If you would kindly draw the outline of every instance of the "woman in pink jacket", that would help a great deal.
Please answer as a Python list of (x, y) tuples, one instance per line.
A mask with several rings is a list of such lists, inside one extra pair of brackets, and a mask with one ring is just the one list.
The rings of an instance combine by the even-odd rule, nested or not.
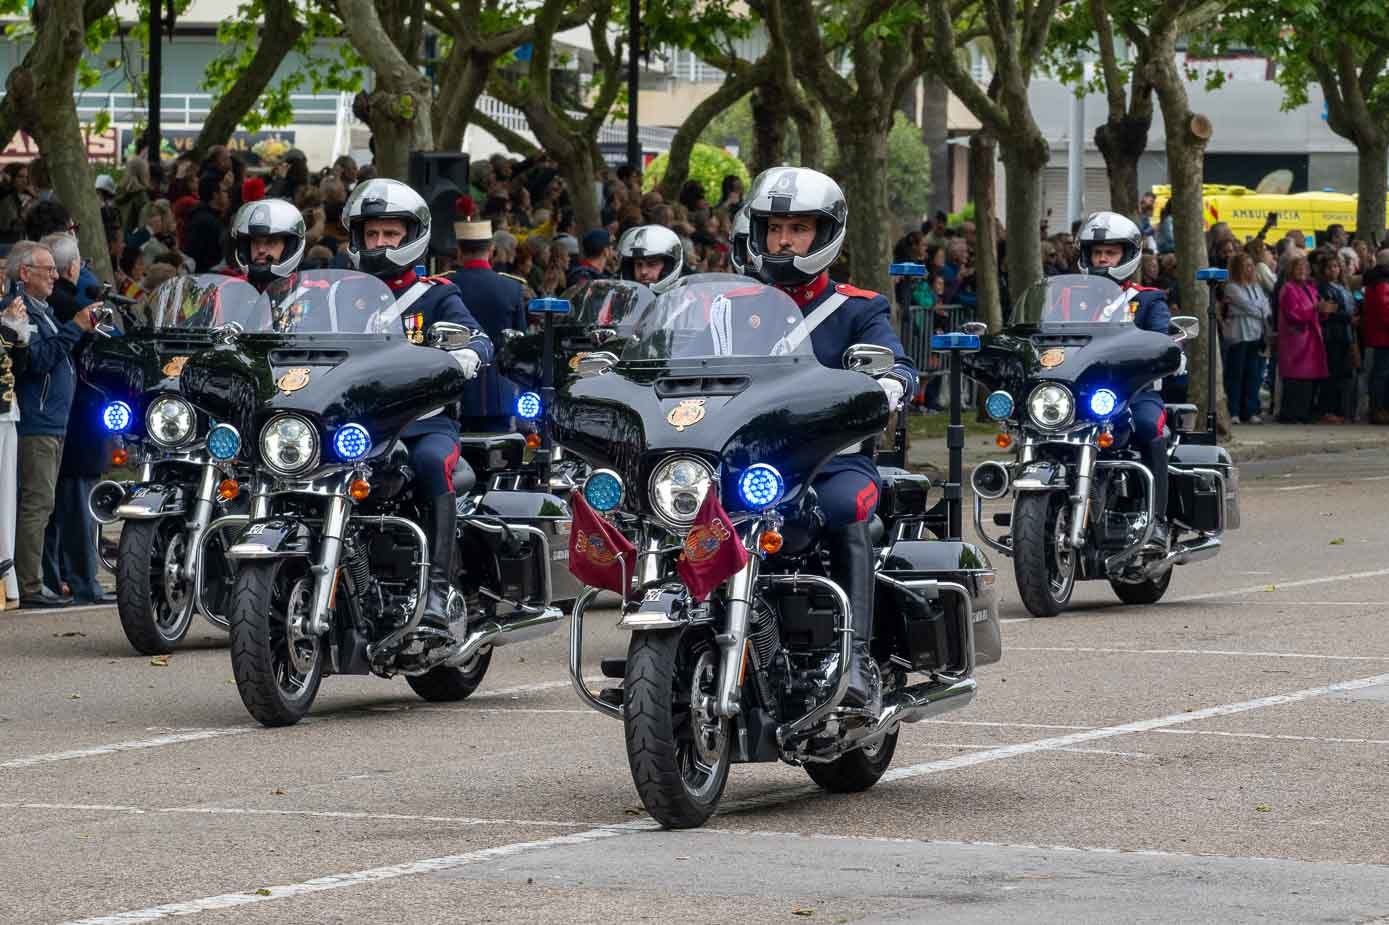
[(1312, 408), (1319, 384), (1329, 376), (1320, 318), (1332, 309), (1331, 304), (1319, 301), (1317, 287), (1310, 279), (1310, 267), (1306, 256), (1297, 256), (1288, 264), (1286, 280), (1281, 288), (1278, 300), (1278, 371), (1283, 384), (1278, 420), (1283, 423), (1310, 423), (1314, 415)]

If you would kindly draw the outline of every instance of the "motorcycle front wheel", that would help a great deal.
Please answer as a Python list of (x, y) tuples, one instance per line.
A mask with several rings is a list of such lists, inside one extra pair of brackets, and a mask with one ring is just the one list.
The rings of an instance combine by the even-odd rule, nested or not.
[(312, 578), (306, 558), (241, 561), (233, 590), (229, 629), (232, 666), (239, 694), (249, 713), (268, 728), (295, 724), (306, 715), (313, 704), (323, 673), (327, 647), (322, 639), (301, 635), (295, 628), (312, 604)]
[(731, 748), (731, 721), (712, 714), (717, 698), (719, 648), (710, 629), (701, 627), (672, 631), (634, 633), (629, 647), (625, 670), (623, 719), (630, 771), (644, 807), (663, 827), (675, 829), (699, 827), (715, 812), (728, 778)]
[(189, 631), (193, 613), (191, 584), (181, 577), (184, 549), (185, 523), (176, 516), (147, 520), (128, 520), (123, 525), (118, 546), (117, 571), (117, 609), (122, 628), (132, 647), (142, 655), (170, 654)]
[(1069, 498), (1063, 491), (1020, 493), (1016, 499), (1012, 519), (1013, 557), (1017, 586), (1024, 606), (1034, 617), (1054, 617), (1066, 608), (1074, 589), (1077, 570), (1077, 555), (1064, 544), (1069, 535), (1071, 514)]

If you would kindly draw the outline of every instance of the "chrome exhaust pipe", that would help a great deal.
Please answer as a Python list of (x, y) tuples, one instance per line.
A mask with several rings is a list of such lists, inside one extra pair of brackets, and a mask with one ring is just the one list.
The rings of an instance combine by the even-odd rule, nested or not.
[(475, 657), (482, 648), (489, 646), (496, 647), (535, 639), (552, 632), (563, 618), (563, 613), (559, 608), (547, 607), (535, 613), (528, 613), (517, 619), (508, 622), (488, 621), (469, 633), (464, 641), (442, 661), (443, 666), (458, 667)]
[(110, 480), (103, 480), (95, 485), (89, 493), (88, 506), (94, 520), (103, 525), (115, 523), (121, 520), (114, 512), (127, 498), (127, 488), (120, 483)]
[(886, 698), (882, 712), (874, 725), (850, 737), (854, 746), (859, 748), (871, 746), (895, 730), (903, 723), (916, 723), (968, 705), (976, 695), (977, 683), (973, 677), (953, 678), (944, 676), (902, 689)]
[(1011, 483), (1009, 471), (1006, 466), (996, 461), (986, 461), (976, 466), (971, 475), (971, 485), (976, 496), (988, 500), (994, 500), (1002, 497), (1008, 493)]
[(1173, 566), (1187, 564), (1212, 558), (1220, 552), (1221, 540), (1215, 537), (1203, 537), (1194, 542), (1183, 544), (1172, 550), (1162, 559), (1154, 561), (1144, 568), (1143, 575), (1145, 579), (1152, 579)]

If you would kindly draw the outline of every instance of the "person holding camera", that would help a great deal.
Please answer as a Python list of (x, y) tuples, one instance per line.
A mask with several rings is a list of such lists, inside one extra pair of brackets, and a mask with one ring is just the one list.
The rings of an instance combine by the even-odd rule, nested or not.
[(20, 412), (17, 450), (19, 486), (15, 536), (15, 569), (22, 606), (65, 606), (69, 600), (45, 592), (41, 570), (44, 532), (53, 508), (64, 440), (77, 379), (73, 355), (84, 335), (95, 329), (97, 315), (93, 305), (77, 310), (70, 321), (59, 322), (48, 303), (59, 273), (53, 252), (38, 243), (23, 241), (13, 247), (6, 269), (9, 294), (2, 313), (14, 315), (22, 308), (27, 314), (30, 333), (28, 368), (17, 378), (16, 389)]

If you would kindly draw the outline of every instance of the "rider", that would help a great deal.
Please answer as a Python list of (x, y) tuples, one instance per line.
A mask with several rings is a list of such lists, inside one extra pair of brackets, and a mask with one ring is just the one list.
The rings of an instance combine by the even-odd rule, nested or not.
[[(1089, 274), (1108, 276), (1132, 294), (1133, 322), (1138, 328), (1168, 335), (1171, 314), (1163, 290), (1138, 285), (1135, 281), (1141, 262), (1142, 232), (1134, 222), (1122, 215), (1111, 212), (1098, 212), (1091, 216), (1081, 228), (1078, 236), (1080, 269)], [(1165, 419), (1165, 407), (1159, 392), (1146, 387), (1130, 399), (1129, 406), (1141, 454), (1154, 479), (1155, 520), (1152, 542), (1164, 548), (1168, 545), (1168, 530), (1165, 520), (1168, 495), (1168, 469), (1167, 444), (1163, 434)]]
[[(424, 344), (429, 328), (440, 321), (460, 324), (475, 332), (466, 347), (450, 350), (468, 380), (476, 377), (482, 365), (492, 359), (492, 344), (465, 305), (457, 287), (443, 279), (417, 276), (415, 265), (424, 257), (430, 241), (431, 213), (423, 198), (406, 184), (392, 179), (372, 179), (356, 187), (343, 215), (349, 230), (348, 254), (353, 267), (381, 278), (394, 294), (404, 332), (414, 343)], [(460, 458), (458, 423), (442, 409), (409, 424), (400, 435), (410, 452), (410, 464), (415, 474), (414, 496), (420, 509), (430, 549), (429, 590), (423, 622), (435, 628), (449, 632), (449, 602), (456, 520), (454, 469), (464, 470), (470, 483), (474, 477)]]
[(646, 285), (657, 295), (664, 293), (677, 283), (684, 271), (684, 250), (680, 239), (671, 229), (658, 225), (644, 225), (631, 228), (622, 235), (618, 244), (621, 278)]
[(749, 209), (745, 206), (738, 209), (732, 220), (729, 259), (731, 265), (735, 273), (741, 274), (745, 273), (747, 258), (747, 242), (750, 230)]
[[(831, 284), (827, 271), (840, 253), (846, 232), (847, 204), (840, 186), (828, 176), (807, 168), (779, 167), (758, 176), (746, 207), (750, 223), (746, 272), (787, 292), (802, 309), (811, 332), (811, 345), (821, 365), (843, 369), (843, 352), (853, 344), (876, 344), (893, 350), (895, 366), (877, 379), (894, 411), (918, 376), (891, 323), (889, 302), (882, 295), (846, 284)], [(869, 526), (879, 499), (878, 473), (872, 454), (856, 444), (832, 458), (812, 483), (825, 521), (831, 576), (849, 595), (854, 643), (845, 703), (876, 712), (880, 705), (881, 686), (876, 663), (869, 653), (873, 622), (874, 552)]]
[(263, 292), (272, 284), (293, 276), (305, 252), (306, 240), (306, 226), (302, 213), (287, 200), (271, 198), (248, 203), (238, 210), (233, 220), (231, 230), (234, 262), (250, 284), (259, 292)]

